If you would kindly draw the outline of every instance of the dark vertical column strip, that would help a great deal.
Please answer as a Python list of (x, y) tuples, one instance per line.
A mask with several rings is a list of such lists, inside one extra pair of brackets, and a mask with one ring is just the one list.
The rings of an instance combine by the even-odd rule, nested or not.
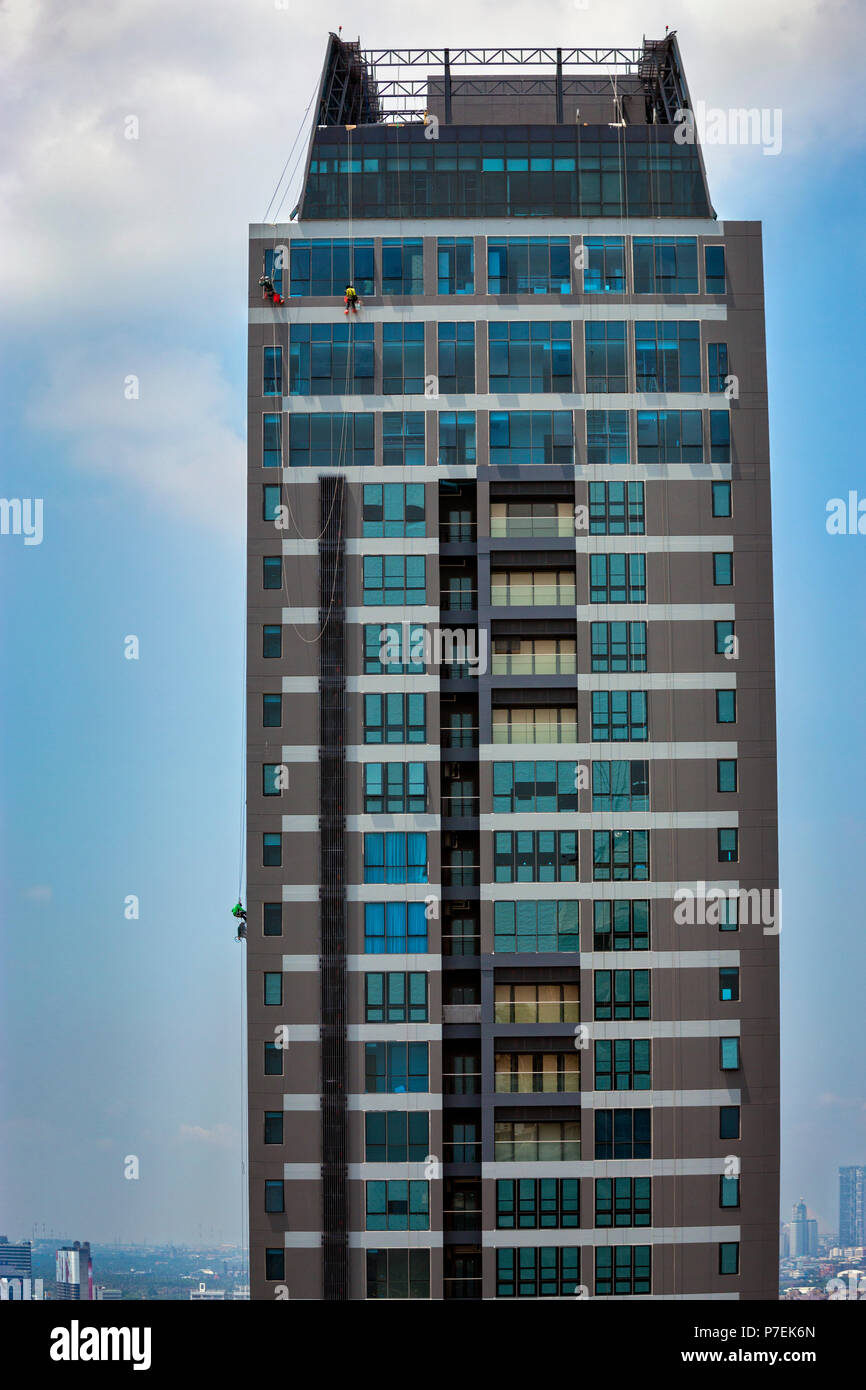
[(346, 978), (345, 816), (344, 811), (345, 755), (345, 587), (343, 527), (343, 476), (320, 477), (319, 604), (320, 648), (319, 687), (319, 793), (321, 953), (320, 957), (322, 1108), (323, 1301), (348, 1300)]

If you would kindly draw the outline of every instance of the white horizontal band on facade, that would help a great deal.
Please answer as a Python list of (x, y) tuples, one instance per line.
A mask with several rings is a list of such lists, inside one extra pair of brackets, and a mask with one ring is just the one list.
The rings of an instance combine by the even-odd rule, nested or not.
[[(404, 762), (417, 761), (440, 762), (440, 744), (378, 744), (346, 745), (345, 756), (347, 761), (360, 763), (390, 761)], [(400, 694), (400, 689), (398, 685), (395, 689)]]
[[(596, 1021), (587, 1025), (591, 1031), (591, 1039), (614, 1040), (702, 1039), (740, 1036), (741, 1027), (739, 1018), (705, 1020), (701, 1019)], [(441, 1041), (443, 1025), (431, 1023), (386, 1024), (380, 1023), (347, 1024), (346, 1033), (348, 1042), (408, 1042)], [(287, 1024), (288, 1043), (321, 1042), (320, 1024)], [(509, 1026), (523, 1030), (534, 1029), (540, 1033), (554, 1025), (545, 1024), (517, 1024)], [(507, 1042), (511, 1034), (501, 1032), (501, 1041)], [(563, 1040), (571, 1036), (568, 1032), (562, 1034)]]
[[(535, 899), (574, 899), (613, 900), (624, 898), (673, 900), (675, 894), (686, 887), (696, 891), (695, 880), (684, 878), (676, 882), (644, 880), (555, 882), (480, 883), (480, 901)], [(706, 880), (702, 890), (703, 894), (718, 888), (727, 893), (740, 888), (737, 880)]]
[[(346, 555), (390, 554), (394, 555), (435, 554), (439, 549), (439, 542), (437, 537), (418, 536), (407, 537), (346, 538), (345, 543), (345, 551)], [(319, 552), (319, 542), (311, 539), (284, 539), (281, 543), (282, 554), (286, 556), (318, 557)]]
[[(725, 552), (733, 550), (733, 537), (721, 535), (658, 535), (652, 534), (626, 535), (591, 535), (578, 531), (574, 536), (577, 553), (674, 553)], [(393, 554), (406, 555), (439, 553), (439, 540), (434, 537), (379, 537), (345, 540), (346, 555)], [(317, 557), (319, 552), (318, 541), (304, 539), (281, 541), (282, 555)], [(560, 541), (566, 544), (573, 538), (570, 534), (546, 538), (550, 547), (556, 547)], [(496, 541), (509, 540), (514, 546), (526, 537), (489, 536), (481, 538)], [(501, 552), (493, 550), (490, 555), (494, 561)]]
[(712, 1244), (724, 1241), (739, 1241), (741, 1228), (736, 1225), (716, 1226), (624, 1227), (602, 1229), (587, 1227), (568, 1229), (559, 1228), (523, 1230), (482, 1230), (481, 1244), (485, 1248), (512, 1248), (545, 1245), (565, 1247), (602, 1247), (643, 1244), (655, 1246), (677, 1245)]
[[(633, 967), (657, 970), (692, 969), (712, 969), (740, 964), (740, 953), (736, 950), (712, 950), (674, 951), (575, 952), (564, 953), (569, 962), (574, 961), (584, 970)], [(346, 955), (346, 967), (351, 973), (380, 969), (385, 962), (389, 970), (441, 971), (443, 957), (437, 953), (377, 953)], [(292, 955), (286, 954), (282, 956), (282, 971), (286, 973), (319, 971), (320, 955), (309, 953)], [(531, 964), (534, 953), (522, 952), (520, 958)]]
[(306, 815), (302, 814), (286, 814), (281, 817), (281, 832), (286, 833), (318, 833), (319, 827), (319, 816), (315, 814)]
[(557, 1161), (552, 1160), (483, 1162), (481, 1177), (489, 1179), (513, 1178), (588, 1177), (592, 1178), (617, 1177), (647, 1177), (656, 1178), (702, 1176), (719, 1176), (722, 1160), (718, 1157), (701, 1158), (680, 1158), (636, 1160), (591, 1160)]
[(319, 690), (319, 678), (315, 676), (282, 676), (281, 681), (281, 688), (283, 693), (297, 694), (317, 694)]
[(345, 819), (347, 832), (364, 833), (393, 830), (399, 831), (436, 833), (440, 830), (441, 822), (439, 814), (382, 812), (347, 815)]
[[(443, 1108), (442, 1093), (420, 1092), (404, 1092), (402, 1093), (350, 1093), (347, 1098), (347, 1106), (350, 1111), (364, 1112), (371, 1111), (437, 1111)], [(393, 1170), (388, 1175), (393, 1176)]]
[[(661, 232), (659, 218), (638, 216), (620, 217), (539, 215), (532, 217), (531, 227), (546, 235), (584, 236), (658, 236)], [(515, 234), (515, 219), (507, 217), (473, 219), (446, 217), (411, 218), (412, 237), (484, 235), (495, 236)], [(288, 243), (297, 238), (345, 238), (347, 225), (344, 219), (317, 219), (313, 221), (249, 224), (249, 239), (263, 239), (272, 245), (275, 238)], [(715, 240), (724, 238), (726, 223), (711, 217), (664, 217), (662, 230), (665, 236), (703, 236)], [(354, 235), (369, 237), (398, 237), (407, 235), (404, 218), (363, 218)]]
[[(673, 742), (625, 740), (614, 742), (532, 744), (484, 743), (479, 746), (479, 757), (482, 762), (560, 761), (565, 760), (588, 761), (596, 759), (623, 758), (624, 751), (643, 760), (708, 760), (737, 757), (737, 744), (733, 742)], [(443, 755), (442, 762), (448, 762)]]
[[(444, 410), (475, 411), (580, 411), (601, 409), (625, 411), (684, 410), (717, 410), (729, 412), (730, 402), (723, 394), (703, 392), (612, 393), (503, 391), (497, 392), (454, 393), (429, 396), (421, 392), (390, 395), (364, 393), (292, 396), (282, 398), (282, 412), (297, 415), (352, 411), (371, 412), (424, 411), (434, 413)], [(413, 313), (401, 318), (401, 322), (417, 322), (421, 316)], [(513, 312), (490, 316), (494, 318), (514, 318)], [(526, 317), (521, 309), (520, 318)]]
[(439, 675), (421, 674), (409, 674), (386, 676), (380, 674), (368, 675), (346, 676), (346, 693), (391, 693), (438, 692), (440, 684)]
[(615, 1021), (593, 1021), (586, 1024), (592, 1039), (616, 1040), (631, 1039), (646, 1040), (675, 1039), (702, 1039), (728, 1037), (739, 1037), (741, 1032), (741, 1020), (733, 1017), (728, 1019), (680, 1019), (672, 1020), (658, 1019), (638, 1021), (625, 1020)]
[(283, 1165), (283, 1176), (285, 1180), (300, 1181), (321, 1181), (322, 1173), (321, 1163), (287, 1163)]
[(424, 901), (428, 897), (441, 898), (441, 884), (434, 882), (425, 884), (421, 883), (405, 884), (346, 884), (346, 897), (349, 902), (391, 902), (395, 901), (406, 902)]
[(575, 677), (577, 690), (599, 691), (614, 690), (637, 690), (670, 692), (675, 691), (735, 689), (737, 682), (736, 672), (729, 670), (716, 672), (680, 673), (653, 672), (641, 673), (580, 673)]
[[(581, 1107), (604, 1109), (630, 1109), (636, 1106), (648, 1106), (653, 1109), (713, 1107), (740, 1104), (740, 1092), (727, 1090), (695, 1089), (689, 1090), (628, 1092), (624, 1091), (584, 1091), (579, 1093)], [(724, 1160), (720, 1157), (718, 1172), (722, 1173)]]
[(430, 1249), (441, 1248), (444, 1243), (443, 1231), (420, 1230), (418, 1231), (368, 1231), (348, 1233), (348, 1245), (350, 1249)]
[(289, 1113), (320, 1112), (322, 1099), (320, 1093), (285, 1093), (283, 1097), (283, 1110)]
[(285, 1231), (284, 1236), (284, 1244), (286, 1249), (301, 1249), (320, 1248), (322, 1244), (322, 1233), (318, 1231), (303, 1232), (299, 1231)]
[[(669, 481), (704, 483), (710, 480), (731, 480), (732, 464), (703, 462), (699, 464), (664, 463), (656, 464), (577, 464), (555, 469), (579, 480), (598, 481)], [(340, 470), (350, 483), (391, 482), (423, 482), (441, 479), (474, 480), (479, 472), (477, 464), (434, 464), (399, 466), (382, 464), (364, 465), (344, 465)], [(289, 467), (280, 472), (272, 470), (274, 482), (282, 481), (286, 485), (292, 484), (317, 486), (321, 476), (334, 474), (336, 464), (320, 466)], [(259, 478), (262, 469), (256, 464), (254, 477)], [(529, 471), (544, 467), (536, 464)]]
[[(507, 619), (518, 609), (535, 609), (540, 618), (553, 608), (570, 612), (578, 622), (615, 621), (641, 621), (651, 622), (730, 620), (735, 619), (735, 606), (730, 603), (709, 604), (605, 603), (594, 604), (530, 605), (495, 605), (491, 610), (492, 619)], [(382, 606), (359, 607), (353, 606), (345, 609), (345, 622), (358, 624), (369, 623), (385, 624), (394, 623), (396, 617), (417, 625), (438, 622), (440, 615), (439, 607), (417, 605), (398, 608)], [(322, 621), (318, 607), (288, 607), (281, 610), (281, 623), (320, 628)]]
[(738, 811), (693, 811), (619, 812), (597, 811), (548, 813), (535, 812), (495, 813), (482, 813), (479, 818), (480, 831), (533, 830), (630, 830), (701, 829), (734, 828), (739, 824)]
[[(439, 606), (427, 605), (403, 605), (397, 606), (372, 605), (368, 606), (348, 606), (345, 611), (346, 623), (367, 623), (392, 624), (396, 621), (418, 624), (438, 622), (440, 611)], [(371, 553), (375, 552), (371, 546)]]
[[(575, 538), (575, 548), (578, 555), (630, 553), (716, 553), (733, 551), (733, 538), (729, 536), (703, 535), (589, 535), (579, 532)], [(555, 547), (559, 538), (551, 538), (548, 544), (551, 548)], [(497, 551), (491, 551), (491, 563), (497, 560)], [(512, 542), (516, 545), (520, 542), (516, 539)]]

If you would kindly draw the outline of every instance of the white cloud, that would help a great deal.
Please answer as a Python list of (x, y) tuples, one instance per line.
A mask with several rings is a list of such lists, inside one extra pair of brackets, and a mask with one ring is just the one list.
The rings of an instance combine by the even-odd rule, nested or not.
[(232, 1126), (225, 1124), (218, 1124), (209, 1128), (184, 1124), (179, 1127), (178, 1138), (185, 1143), (198, 1144), (223, 1149), (232, 1149), (236, 1147), (238, 1140), (237, 1132)]

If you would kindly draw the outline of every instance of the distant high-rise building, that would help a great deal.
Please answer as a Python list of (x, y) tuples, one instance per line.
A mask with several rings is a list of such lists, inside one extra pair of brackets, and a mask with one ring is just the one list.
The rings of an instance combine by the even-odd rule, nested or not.
[(10, 1243), (5, 1235), (0, 1235), (0, 1278), (30, 1279), (32, 1275), (32, 1246), (30, 1240), (18, 1243)]
[(776, 780), (770, 485), (761, 224), (717, 219), (706, 178), (677, 41), (673, 35), (632, 48), (391, 49), (329, 39), (296, 217), (250, 227), (248, 454), (247, 943), (251, 1286), (253, 1298), (300, 1300), (558, 1298), (776, 1299), (778, 1288), (778, 979)]
[(866, 1165), (840, 1166), (839, 1173), (839, 1245), (844, 1248), (862, 1246), (866, 1245)]
[(779, 1254), (781, 1259), (787, 1259), (790, 1255), (790, 1234), (788, 1225), (781, 1222), (780, 1227)]
[(91, 1251), (89, 1242), (76, 1242), (72, 1246), (59, 1248), (56, 1253), (55, 1297), (59, 1300), (71, 1300), (92, 1301), (94, 1297)]
[(792, 1212), (792, 1219), (789, 1226), (790, 1238), (790, 1255), (795, 1258), (816, 1255), (818, 1250), (818, 1227), (816, 1219), (808, 1217), (808, 1211), (805, 1201), (801, 1200), (793, 1205)]
[(95, 1292), (95, 1300), (100, 1301), (118, 1301), (123, 1299), (122, 1291), (118, 1289), (114, 1289), (103, 1286), (97, 1286)]

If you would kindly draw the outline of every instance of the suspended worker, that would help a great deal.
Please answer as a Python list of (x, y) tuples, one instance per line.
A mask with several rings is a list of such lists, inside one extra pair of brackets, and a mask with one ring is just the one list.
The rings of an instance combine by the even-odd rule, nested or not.
[(270, 299), (274, 305), (281, 306), (285, 303), (284, 299), (280, 293), (276, 290), (272, 278), (264, 274), (260, 279), (259, 284), (266, 298)]
[(356, 291), (352, 285), (346, 285), (344, 300), (346, 306), (344, 312), (346, 314), (352, 313), (357, 314), (359, 302)]
[(242, 940), (246, 939), (247, 931), (246, 921), (247, 915), (240, 899), (232, 909), (232, 914), (236, 919), (238, 923), (237, 940)]

